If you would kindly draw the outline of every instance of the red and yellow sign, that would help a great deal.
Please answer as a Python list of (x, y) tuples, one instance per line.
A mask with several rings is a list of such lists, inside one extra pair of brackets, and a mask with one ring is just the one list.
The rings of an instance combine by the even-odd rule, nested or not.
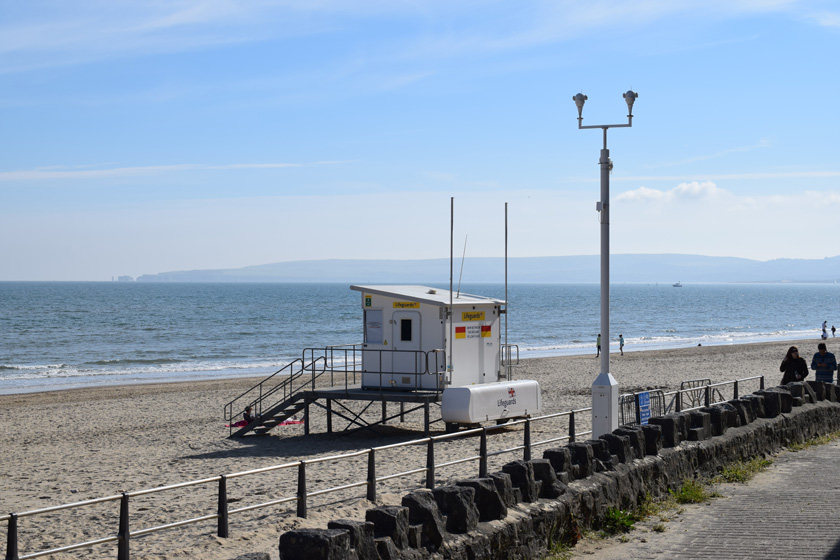
[(481, 337), (490, 337), (491, 335), (491, 326), (489, 325), (484, 325), (486, 326), (481, 326)]
[(466, 338), (466, 327), (455, 327), (455, 338), (457, 339), (461, 339)]

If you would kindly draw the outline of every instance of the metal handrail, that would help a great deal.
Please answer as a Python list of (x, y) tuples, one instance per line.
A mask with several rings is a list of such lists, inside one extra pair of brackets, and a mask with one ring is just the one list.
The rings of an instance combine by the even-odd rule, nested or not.
[[(530, 460), (532, 448), (563, 440), (574, 441), (577, 436), (590, 435), (591, 431), (575, 432), (575, 414), (591, 411), (591, 407), (552, 413), (536, 417), (516, 420), (500, 426), (472, 428), (461, 432), (426, 437), (342, 454), (287, 463), (148, 489), (0, 516), (0, 521), (8, 521), (6, 560), (23, 560), (115, 541), (120, 543), (118, 560), (129, 560), (127, 551), (130, 538), (213, 519), (219, 519), (218, 536), (228, 537), (228, 515), (296, 501), (299, 517), (306, 517), (306, 503), (308, 498), (363, 486), (367, 488), (367, 499), (375, 501), (377, 483), (425, 472), (427, 476), (427, 488), (434, 489), (434, 473), (436, 469), (479, 460), (479, 475), (486, 470), (487, 458), (522, 450), (525, 460)], [(21, 556), (17, 553), (17, 519), (111, 501), (120, 500), (120, 528), (129, 526), (129, 504), (131, 498), (210, 483), (219, 483), (218, 509), (215, 513), (133, 531), (122, 532), (118, 535)], [(375, 477), (375, 453), (411, 446), (427, 445), (433, 458), (434, 444), (457, 438), (480, 437), (482, 442), (480, 454), (440, 463), (428, 460), (426, 467)], [(262, 503), (228, 510), (226, 480), (290, 468), (298, 468), (298, 492), (296, 496), (288, 496)], [(306, 493), (305, 465), (309, 465), (358, 457), (368, 455), (368, 475), (365, 480)], [(531, 424), (565, 416), (569, 418), (569, 434), (535, 442), (530, 441)], [(486, 447), (486, 436), (498, 433), (508, 433), (511, 427), (523, 425), (523, 445), (490, 451)], [(733, 384), (737, 387), (739, 381), (761, 380), (761, 388), (764, 388), (764, 376), (757, 376), (738, 380), (716, 383), (708, 387)], [(667, 394), (672, 395), (692, 389), (681, 389)]]

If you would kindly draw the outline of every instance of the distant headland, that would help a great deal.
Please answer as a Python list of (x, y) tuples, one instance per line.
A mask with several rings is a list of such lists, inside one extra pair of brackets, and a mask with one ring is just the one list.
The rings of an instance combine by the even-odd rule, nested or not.
[[(790, 283), (835, 283), (840, 281), (840, 256), (817, 259), (780, 259), (762, 261), (740, 258), (674, 254), (623, 254), (610, 256), (611, 283), (738, 283), (743, 282)], [(367, 260), (335, 259), (280, 262), (233, 269), (194, 270), (144, 274), (136, 279), (140, 282), (315, 282), (440, 283), (450, 278), (450, 262), (448, 258), (417, 260)], [(594, 283), (599, 281), (599, 257), (595, 255), (545, 257), (515, 257), (508, 260), (508, 281), (512, 283)], [(463, 264), (463, 283), (500, 283), (505, 281), (504, 259), (499, 257), (467, 257)], [(455, 266), (456, 282), (461, 266), (460, 259)]]

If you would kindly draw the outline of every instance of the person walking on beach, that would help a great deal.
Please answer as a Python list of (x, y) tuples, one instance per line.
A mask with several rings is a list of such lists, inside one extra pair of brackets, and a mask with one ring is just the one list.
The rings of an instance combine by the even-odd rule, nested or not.
[(821, 336), (822, 340), (826, 340), (827, 338), (827, 321), (824, 321), (822, 327), (822, 332)]
[(827, 348), (825, 343), (818, 343), (818, 351), (814, 356), (811, 365), (811, 369), (815, 370), (816, 380), (831, 383), (833, 382), (834, 371), (838, 368), (834, 354), (827, 352)]
[(620, 348), (621, 356), (623, 356), (623, 351), (624, 343), (623, 334), (620, 334), (619, 337), (619, 344)]
[(597, 336), (596, 343), (596, 350), (597, 348), (596, 358), (600, 356), (601, 348), (601, 335), (600, 332)]
[(832, 337), (836, 337), (835, 336), (836, 329), (834, 325), (833, 324), (831, 328), (832, 336)]
[(791, 346), (788, 351), (780, 366), (780, 371), (784, 373), (781, 384), (784, 385), (791, 382), (802, 381), (809, 373), (808, 367), (805, 359), (800, 357), (797, 346)]

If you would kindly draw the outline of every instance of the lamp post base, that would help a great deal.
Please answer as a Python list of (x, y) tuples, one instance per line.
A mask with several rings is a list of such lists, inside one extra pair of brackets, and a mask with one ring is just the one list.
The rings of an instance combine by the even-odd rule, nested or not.
[(619, 393), (618, 382), (609, 372), (599, 374), (592, 386), (592, 439), (611, 432), (618, 428), (618, 401)]

